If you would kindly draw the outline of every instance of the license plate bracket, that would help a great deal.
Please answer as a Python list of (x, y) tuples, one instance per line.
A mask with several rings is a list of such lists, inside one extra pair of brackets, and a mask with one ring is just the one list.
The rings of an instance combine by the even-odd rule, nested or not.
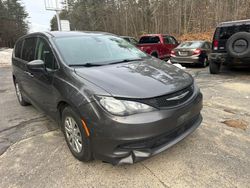
[(188, 56), (188, 52), (179, 52), (179, 55), (182, 56)]

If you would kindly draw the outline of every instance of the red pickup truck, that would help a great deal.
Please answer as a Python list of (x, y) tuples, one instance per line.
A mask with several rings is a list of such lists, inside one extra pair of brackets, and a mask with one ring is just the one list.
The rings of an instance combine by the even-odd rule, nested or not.
[(141, 36), (138, 44), (138, 48), (147, 53), (151, 55), (160, 59), (166, 59), (170, 58), (171, 52), (174, 48), (178, 46), (178, 42), (177, 41), (173, 36), (161, 34), (147, 34), (149, 35), (145, 35)]

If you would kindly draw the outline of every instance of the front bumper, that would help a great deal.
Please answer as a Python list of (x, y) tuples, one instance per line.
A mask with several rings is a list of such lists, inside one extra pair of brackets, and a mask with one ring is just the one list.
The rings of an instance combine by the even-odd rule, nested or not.
[(194, 131), (200, 124), (202, 120), (202, 116), (200, 114), (202, 107), (202, 94), (199, 93), (184, 105), (175, 108), (153, 111), (153, 112), (137, 114), (125, 117), (113, 116), (107, 113), (95, 102), (91, 104), (99, 120), (94, 121), (92, 120), (88, 127), (91, 129), (91, 146), (94, 158), (117, 165), (118, 164), (131, 164), (142, 160), (157, 154), (172, 146)]
[(200, 57), (198, 56), (189, 56), (185, 57), (179, 56), (174, 56), (176, 57), (171, 57), (170, 60), (172, 63), (177, 63), (186, 64), (190, 64), (199, 63), (200, 61)]

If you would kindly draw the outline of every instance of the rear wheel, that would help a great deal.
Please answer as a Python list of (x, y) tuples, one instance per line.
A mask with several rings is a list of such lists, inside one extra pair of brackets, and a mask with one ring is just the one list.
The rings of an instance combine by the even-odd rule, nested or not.
[(24, 98), (22, 92), (22, 91), (18, 82), (15, 81), (14, 84), (15, 84), (15, 88), (16, 94), (18, 101), (19, 102), (21, 106), (25, 106), (30, 105)]
[(67, 107), (63, 110), (62, 115), (62, 129), (68, 146), (70, 150), (74, 157), (81, 161), (88, 161), (92, 160), (92, 156), (90, 146), (90, 142), (89, 138), (84, 129), (82, 124), (81, 119), (77, 113), (69, 107)]
[(220, 70), (220, 66), (222, 66), (220, 64), (212, 60), (211, 61), (209, 65), (210, 73), (213, 74), (218, 74)]

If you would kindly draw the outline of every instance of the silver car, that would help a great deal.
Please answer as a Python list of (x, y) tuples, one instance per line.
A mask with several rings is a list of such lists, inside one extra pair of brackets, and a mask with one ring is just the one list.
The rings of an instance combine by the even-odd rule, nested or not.
[(172, 63), (189, 64), (198, 64), (204, 66), (202, 67), (206, 67), (208, 64), (208, 59), (209, 55), (211, 52), (211, 43), (206, 41), (187, 41), (182, 43), (173, 50), (171, 52), (171, 57), (170, 59)]

